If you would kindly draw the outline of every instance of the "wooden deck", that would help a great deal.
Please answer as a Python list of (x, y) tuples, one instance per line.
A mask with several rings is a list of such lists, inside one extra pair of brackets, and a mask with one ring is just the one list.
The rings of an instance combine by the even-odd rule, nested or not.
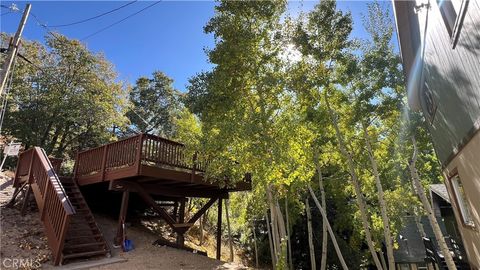
[[(217, 260), (221, 255), (222, 203), (223, 199), (227, 199), (229, 192), (251, 190), (250, 175), (232, 185), (223, 186), (205, 177), (205, 168), (209, 164), (196, 153), (190, 153), (183, 144), (148, 134), (139, 134), (129, 138), (77, 153), (73, 178), (62, 183), (57, 174), (60, 170), (62, 160), (47, 157), (43, 149), (36, 147), (22, 153), (19, 158), (14, 181), (16, 191), (12, 199), (12, 203), (21, 189), (28, 185), (32, 189), (38, 204), (56, 264), (60, 263), (65, 259), (91, 255), (104, 254), (109, 251), (100, 239), (86, 243), (71, 243), (68, 237), (76, 237), (75, 233), (67, 233), (70, 227), (70, 219), (76, 219), (75, 210), (84, 214), (90, 211), (77, 185), (82, 186), (96, 184), (100, 187), (108, 184), (109, 190), (122, 192), (122, 198), (115, 241), (117, 245), (123, 244), (125, 239), (125, 225), (130, 193), (136, 193), (156, 214), (155, 218), (162, 218), (178, 236), (176, 246), (184, 247), (184, 235), (213, 204), (217, 201)], [(189, 197), (198, 197), (209, 198), (206, 203), (186, 220), (186, 203)], [(94, 225), (93, 215), (81, 218), (71, 230), (78, 230), (77, 225), (90, 230), (93, 236), (100, 233)], [(86, 245), (95, 245), (99, 250), (89, 251), (77, 249)], [(171, 202), (166, 204), (157, 202), (159, 197)]]
[(78, 153), (75, 166), (74, 177), (79, 185), (87, 185), (101, 182), (110, 181), (111, 190), (118, 190), (122, 187), (121, 183), (132, 182), (140, 184), (151, 194), (178, 197), (206, 197), (211, 198), (226, 194), (229, 192), (250, 190), (251, 186), (248, 177), (232, 186), (223, 187), (210, 181), (204, 177), (207, 163), (194, 153), (188, 154), (186, 147), (180, 143), (148, 134), (140, 134), (119, 141)]

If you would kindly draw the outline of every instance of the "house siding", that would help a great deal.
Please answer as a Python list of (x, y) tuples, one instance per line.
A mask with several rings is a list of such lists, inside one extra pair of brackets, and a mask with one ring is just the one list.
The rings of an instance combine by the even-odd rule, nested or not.
[[(407, 77), (407, 82), (414, 82), (417, 87), (413, 98), (417, 98), (426, 121), (438, 159), (442, 163), (443, 173), (458, 227), (470, 263), (473, 269), (480, 269), (480, 125), (480, 1), (470, 0), (467, 7), (461, 31), (454, 49), (436, 0), (418, 0), (412, 1), (393, 0), (404, 69), (408, 72)], [(464, 187), (467, 203), (470, 208), (475, 227), (464, 226), (459, 208), (449, 181), (450, 177), (457, 172)], [(429, 90), (436, 106), (436, 111), (432, 121), (429, 115), (422, 80), (416, 80), (415, 74), (423, 71), (423, 79)], [(419, 6), (428, 2), (430, 7), (421, 8), (415, 13), (413, 6)], [(406, 21), (411, 25), (418, 25), (418, 29), (411, 29), (405, 26)], [(423, 69), (415, 70), (416, 63), (423, 63)], [(409, 105), (415, 104), (409, 98)], [(416, 52), (408, 51), (415, 47)]]
[[(429, 10), (424, 9), (417, 13), (422, 36), (426, 27), (424, 62), (424, 78), (426, 83), (431, 91), (437, 107), (433, 122), (428, 125), (440, 162), (445, 166), (461, 148), (465, 138), (471, 133), (475, 123), (480, 121), (480, 5), (478, 1), (469, 1), (461, 32), (455, 49), (452, 48), (451, 38), (443, 21), (436, 1), (431, 1), (431, 6)], [(420, 95), (422, 110), (426, 115), (426, 102), (421, 91)], [(428, 11), (428, 21), (426, 20)]]

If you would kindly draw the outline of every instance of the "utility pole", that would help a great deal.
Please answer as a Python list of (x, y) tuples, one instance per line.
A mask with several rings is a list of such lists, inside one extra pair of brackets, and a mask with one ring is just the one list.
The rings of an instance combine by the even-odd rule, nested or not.
[(12, 65), (17, 54), (20, 43), (20, 39), (28, 17), (31, 8), (31, 4), (27, 4), (24, 11), (23, 15), (13, 40), (8, 49), (8, 54), (6, 59), (0, 71), (0, 96), (3, 95), (4, 90), (7, 80), (8, 74), (10, 71)]

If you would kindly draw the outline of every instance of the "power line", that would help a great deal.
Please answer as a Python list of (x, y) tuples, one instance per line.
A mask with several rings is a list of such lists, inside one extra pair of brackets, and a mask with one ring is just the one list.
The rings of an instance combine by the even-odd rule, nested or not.
[(144, 11), (149, 8), (153, 7), (154, 5), (159, 4), (162, 0), (158, 1), (157, 1), (150, 5), (149, 5), (142, 9), (124, 18), (109, 25), (81, 39), (81, 41), (83, 41), (89, 38), (106, 30), (128, 19)]
[(61, 27), (66, 27), (75, 25), (90, 21), (96, 19), (114, 12), (130, 5), (138, 1), (139, 0), (135, 0), (135, 1), (128, 2), (128, 3), (116, 8), (106, 12), (100, 14), (95, 16), (78, 21), (70, 23), (65, 24), (51, 25), (50, 27), (56, 28)]
[(56, 39), (59, 40), (59, 38), (55, 32), (51, 29), (44, 23), (32, 12), (30, 12), (30, 13), (39, 26), (43, 27), (44, 29)]

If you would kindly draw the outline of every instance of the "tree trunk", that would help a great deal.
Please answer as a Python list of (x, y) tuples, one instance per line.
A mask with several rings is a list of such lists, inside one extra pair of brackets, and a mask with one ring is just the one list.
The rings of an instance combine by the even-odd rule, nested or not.
[(412, 141), (414, 149), (413, 156), (409, 163), (409, 167), (412, 180), (414, 184), (415, 189), (421, 201), (426, 212), (432, 228), (436, 239), (439, 246), (445, 259), (445, 261), (449, 270), (455, 270), (457, 269), (454, 262), (450, 252), (445, 241), (445, 239), (436, 218), (434, 214), (431, 206), (425, 194), (425, 190), (420, 182), (420, 179), (416, 167), (417, 153), (417, 149), (416, 142), (414, 137), (412, 137)]
[(379, 256), (383, 267), (384, 269), (388, 269), (387, 266), (385, 259), (384, 254), (382, 250), (379, 251), (380, 256)]
[(229, 212), (229, 199), (225, 200), (225, 209), (227, 222), (227, 226), (229, 239), (230, 259), (230, 262), (233, 262), (234, 258), (233, 246), (232, 239), (230, 223)]
[(278, 225), (276, 215), (276, 211), (274, 203), (273, 203), (271, 191), (269, 185), (267, 188), (267, 197), (270, 211), (271, 223), (271, 231), (273, 247), (274, 254), (275, 258), (275, 262), (278, 263), (278, 257), (280, 246), (280, 240), (278, 234)]
[[(61, 157), (66, 147), (65, 145), (67, 137), (68, 137), (70, 129), (70, 124), (68, 123), (63, 133), (62, 134), (59, 144), (58, 149), (57, 147), (56, 152), (57, 156)], [(53, 153), (53, 148), (52, 151)]]
[(267, 186), (267, 197), (269, 204), (271, 216), (272, 228), (272, 233), (273, 243), (276, 259), (277, 266), (279, 266), (286, 260), (287, 256), (287, 250), (285, 242), (286, 238), (286, 231), (282, 213), (281, 213), (277, 198), (272, 196), (272, 190), (271, 186)]
[[(255, 263), (256, 263), (255, 265), (257, 269), (259, 268), (258, 259), (258, 254), (257, 243), (256, 230), (255, 223), (254, 221), (252, 225), (253, 233), (254, 242), (255, 258)], [(271, 244), (271, 241), (270, 242)]]
[(51, 155), (52, 154), (56, 144), (57, 144), (58, 139), (60, 136), (61, 132), (63, 128), (63, 126), (62, 125), (55, 127), (55, 131), (53, 136), (49, 144), (46, 148), (46, 151), (47, 155)]
[(54, 123), (52, 120), (51, 122), (49, 122), (46, 128), (43, 133), (43, 136), (42, 136), (38, 146), (42, 147), (43, 149), (45, 146), (45, 144), (47, 140), (49, 134)]
[(267, 231), (269, 242), (271, 256), (272, 264), (273, 269), (276, 269), (276, 259), (275, 252), (273, 244), (273, 236), (271, 231), (270, 222), (268, 217), (268, 213), (265, 214), (266, 221)]
[(370, 252), (376, 267), (380, 270), (384, 270), (382, 266), (375, 249), (370, 230), (370, 224), (368, 220), (368, 215), (363, 195), (357, 175), (355, 169), (354, 163), (351, 154), (347, 151), (343, 136), (339, 129), (337, 121), (336, 116), (330, 106), (328, 99), (327, 91), (325, 91), (325, 97), (326, 103), (330, 116), (332, 120), (336, 135), (340, 148), (342, 155), (346, 158), (350, 173), (351, 177), (352, 183), (354, 187), (356, 195), (356, 200), (360, 211), (363, 228), (365, 232), (365, 237)]
[(200, 225), (200, 230), (199, 245), (201, 246), (203, 244), (204, 240), (204, 215), (201, 215), (203, 216), (199, 219)]
[(335, 236), (328, 220), (326, 212), (320, 204), (313, 191), (309, 184), (308, 188), (311, 195), (314, 200), (314, 201), (322, 216), (326, 222), (327, 225), (327, 229), (333, 244), (338, 257), (343, 269), (348, 270), (348, 268), (346, 264), (335, 237)]
[[(328, 233), (327, 232), (327, 221), (326, 217), (323, 217), (322, 224), (322, 237), (321, 266), (320, 270), (326, 270), (327, 262)], [(318, 176), (319, 187), (320, 191), (321, 198), (322, 208), (327, 209), (326, 206), (325, 189), (324, 191), (323, 179), (319, 158), (319, 154), (317, 150), (315, 150), (315, 164)]]
[(285, 199), (285, 212), (286, 220), (287, 238), (288, 257), (289, 267), (290, 268), (288, 269), (293, 270), (292, 249), (291, 251), (291, 241), (290, 224), (289, 219), (288, 200), (288, 195)]
[(362, 123), (364, 134), (364, 138), (366, 143), (368, 154), (370, 160), (377, 189), (378, 200), (380, 205), (382, 220), (384, 227), (384, 235), (386, 246), (388, 262), (388, 270), (395, 270), (395, 264), (393, 252), (393, 246), (391, 233), (390, 228), (390, 223), (389, 218), (387, 214), (387, 206), (384, 197), (384, 193), (379, 174), (378, 169), (377, 163), (375, 159), (373, 150), (370, 141), (370, 137), (366, 125)]
[(286, 228), (282, 212), (281, 211), (278, 200), (275, 196), (275, 198), (276, 219), (278, 224), (280, 245), (279, 246), (279, 258), (276, 260), (285, 263), (285, 267), (286, 269), (287, 257), (288, 257), (287, 250), (287, 237)]
[(309, 251), (310, 255), (311, 267), (312, 270), (316, 270), (316, 265), (314, 249), (313, 237), (312, 228), (312, 224), (311, 219), (312, 221), (311, 214), (311, 210), (309, 204), (308, 197), (305, 201), (305, 208), (307, 219), (307, 229), (308, 235)]

